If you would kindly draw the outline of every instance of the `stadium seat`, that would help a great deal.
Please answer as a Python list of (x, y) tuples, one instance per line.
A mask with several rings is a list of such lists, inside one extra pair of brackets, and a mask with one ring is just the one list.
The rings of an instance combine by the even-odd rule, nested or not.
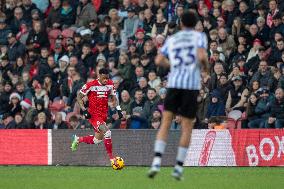
[(227, 120), (226, 127), (229, 129), (233, 129), (238, 128), (236, 129), (241, 129), (241, 127), (242, 115), (243, 115), (241, 111), (238, 110), (234, 110), (230, 112), (229, 113), (227, 116)]
[(55, 41), (58, 36), (61, 35), (61, 30), (57, 29), (54, 29), (48, 32), (48, 37), (51, 47), (51, 49), (54, 49)]

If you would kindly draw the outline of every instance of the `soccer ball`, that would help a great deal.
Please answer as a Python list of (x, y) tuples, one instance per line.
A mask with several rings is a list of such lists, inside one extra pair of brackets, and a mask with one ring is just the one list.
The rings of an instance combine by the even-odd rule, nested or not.
[[(111, 161), (111, 165), (114, 170), (119, 170), (123, 169), (125, 165), (124, 164), (124, 160), (120, 157), (116, 156), (118, 157), (115, 157), (115, 161), (113, 158)], [(115, 162), (116, 160), (116, 164)]]

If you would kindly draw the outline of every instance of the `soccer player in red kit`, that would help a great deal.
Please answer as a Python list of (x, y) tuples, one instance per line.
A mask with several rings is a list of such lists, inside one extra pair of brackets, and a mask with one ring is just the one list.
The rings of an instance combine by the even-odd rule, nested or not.
[[(99, 75), (98, 79), (92, 81), (85, 84), (80, 91), (77, 97), (77, 100), (83, 112), (84, 117), (89, 120), (93, 127), (96, 135), (91, 135), (87, 136), (79, 137), (75, 135), (73, 137), (73, 141), (71, 147), (72, 151), (76, 151), (79, 144), (80, 143), (94, 144), (98, 144), (104, 141), (105, 148), (110, 159), (110, 160), (114, 159), (112, 152), (112, 145), (111, 132), (106, 124), (108, 109), (108, 99), (112, 100), (114, 104), (117, 104), (117, 101), (115, 89), (112, 80), (109, 79), (109, 73), (108, 69), (103, 68), (99, 70)], [(83, 100), (84, 96), (88, 97), (89, 104), (89, 108), (85, 108)], [(117, 105), (117, 111), (120, 118), (122, 117), (121, 109)]]

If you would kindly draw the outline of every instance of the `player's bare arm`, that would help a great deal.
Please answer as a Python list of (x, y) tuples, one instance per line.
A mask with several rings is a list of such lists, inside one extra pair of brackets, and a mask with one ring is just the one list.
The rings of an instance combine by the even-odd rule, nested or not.
[(77, 101), (82, 111), (86, 111), (86, 109), (84, 105), (83, 99), (85, 95), (80, 92), (79, 92), (77, 96)]
[(155, 64), (158, 66), (164, 67), (168, 67), (169, 69), (170, 65), (169, 60), (162, 54), (161, 53), (157, 55), (155, 59)]
[(206, 49), (202, 48), (198, 48), (197, 53), (198, 59), (201, 65), (201, 70), (206, 72), (209, 73), (209, 68), (208, 59), (208, 55)]

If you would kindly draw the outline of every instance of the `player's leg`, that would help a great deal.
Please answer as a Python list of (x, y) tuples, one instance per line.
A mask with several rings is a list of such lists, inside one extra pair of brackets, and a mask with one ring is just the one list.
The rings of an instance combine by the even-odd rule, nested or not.
[(101, 123), (95, 120), (89, 120), (94, 129), (95, 133), (95, 135), (91, 135), (79, 137), (73, 134), (71, 147), (72, 151), (76, 151), (78, 147), (79, 143), (94, 144), (99, 144), (103, 141), (104, 135), (102, 133), (98, 132), (98, 128), (100, 124)]
[(182, 180), (183, 168), (183, 164), (186, 157), (187, 152), (191, 137), (191, 135), (193, 127), (193, 121), (195, 120), (197, 105), (197, 97), (199, 92), (198, 91), (194, 91), (184, 90), (182, 95), (182, 99), (183, 103), (178, 112), (182, 117), (181, 122), (181, 128), (182, 126), (181, 132), (182, 132), (180, 137), (179, 146), (177, 151), (176, 162), (172, 176), (178, 180)]
[(182, 179), (183, 168), (183, 164), (186, 157), (187, 152), (191, 137), (191, 135), (193, 127), (193, 123), (194, 119), (190, 119), (186, 117), (182, 117), (181, 122), (181, 133), (178, 150), (177, 151), (176, 162), (172, 176), (176, 178), (178, 180)]
[(169, 131), (173, 119), (174, 113), (178, 112), (177, 111), (177, 108), (181, 102), (180, 103), (178, 99), (179, 91), (174, 89), (169, 89), (165, 100), (165, 110), (163, 113), (161, 126), (157, 134), (157, 135), (154, 146), (154, 156), (150, 171), (149, 171), (148, 175), (150, 178), (154, 178), (154, 177), (160, 170), (161, 163), (163, 154), (164, 154)]
[(110, 129), (107, 126), (105, 122), (104, 122), (100, 124), (98, 130), (99, 128), (99, 132), (102, 133), (104, 143), (105, 147), (106, 150), (110, 160), (113, 159), (112, 146), (112, 142), (111, 133)]

